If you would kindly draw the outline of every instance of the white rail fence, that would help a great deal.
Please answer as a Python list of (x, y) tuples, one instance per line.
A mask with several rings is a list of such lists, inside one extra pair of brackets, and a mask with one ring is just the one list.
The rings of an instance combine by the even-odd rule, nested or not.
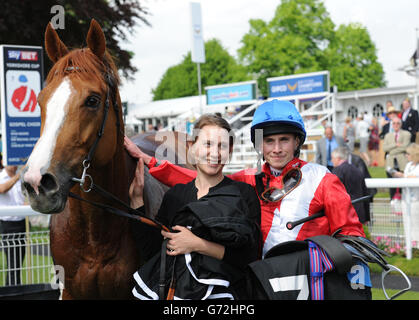
[(406, 249), (406, 257), (408, 260), (412, 259), (412, 246), (418, 247), (417, 236), (419, 233), (419, 221), (412, 221), (412, 215), (417, 216), (417, 212), (412, 212), (413, 208), (411, 194), (412, 188), (419, 188), (419, 178), (396, 178), (392, 179), (384, 178), (378, 179), (377, 178), (365, 179), (367, 188), (400, 188), (403, 196), (400, 207), (395, 208), (389, 204), (373, 204), (372, 209), (372, 219), (369, 224), (369, 228), (373, 237), (387, 245), (392, 245), (393, 249)]
[[(50, 250), (50, 245), (48, 223), (48, 217), (32, 210), (29, 206), (0, 206), (0, 216), (18, 216), (25, 217), (26, 223), (26, 232), (14, 233), (4, 233), (0, 235), (0, 287), (12, 287), (22, 285), (49, 284), (53, 281), (55, 275), (55, 271)], [(41, 231), (30, 231), (29, 225), (30, 221), (38, 226)]]

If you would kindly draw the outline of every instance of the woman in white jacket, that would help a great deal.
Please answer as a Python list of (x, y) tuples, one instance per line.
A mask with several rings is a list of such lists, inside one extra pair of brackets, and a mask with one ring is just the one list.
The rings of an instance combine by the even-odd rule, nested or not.
[[(413, 247), (419, 248), (419, 186), (414, 188), (410, 188), (410, 210), (411, 220), (410, 218), (412, 246)], [(406, 150), (406, 154), (408, 161), (403, 173), (399, 172), (394, 173), (394, 177), (407, 178), (419, 178), (419, 144), (411, 144)], [(406, 191), (403, 194), (402, 204), (403, 220), (405, 227), (405, 231), (407, 226), (406, 215), (407, 211), (406, 196)]]

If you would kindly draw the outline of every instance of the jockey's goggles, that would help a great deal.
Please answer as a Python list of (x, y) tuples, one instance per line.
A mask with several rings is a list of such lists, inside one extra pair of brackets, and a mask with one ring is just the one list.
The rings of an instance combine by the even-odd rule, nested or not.
[(276, 202), (281, 200), (288, 194), (298, 186), (302, 178), (302, 173), (299, 167), (290, 169), (283, 177), (282, 180), (282, 188), (274, 187), (270, 187), (264, 190), (261, 195), (262, 199), (269, 202)]

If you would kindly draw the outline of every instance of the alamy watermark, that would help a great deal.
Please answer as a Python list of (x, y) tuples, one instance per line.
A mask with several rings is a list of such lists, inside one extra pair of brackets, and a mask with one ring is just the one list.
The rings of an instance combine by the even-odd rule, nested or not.
[(55, 5), (51, 7), (50, 13), (55, 15), (51, 18), (51, 23), (53, 28), (56, 29), (65, 29), (65, 10), (63, 6), (61, 5)]
[[(235, 138), (233, 131), (215, 134), (204, 130), (194, 129), (192, 136), (186, 135), (177, 135), (171, 131), (159, 131), (155, 133), (155, 141), (161, 142), (154, 152), (154, 157), (161, 161), (166, 161), (179, 165), (193, 164), (192, 165), (208, 163), (213, 164), (228, 164), (232, 155), (233, 145)], [(256, 149), (262, 151), (263, 137), (263, 130), (255, 130), (255, 141)], [(190, 148), (186, 148), (187, 144)]]
[(365, 289), (366, 277), (366, 273), (364, 267), (358, 264), (354, 265), (353, 265), (350, 271), (351, 276), (352, 274), (351, 283), (351, 287), (353, 290), (362, 289), (360, 290)]
[(52, 279), (51, 277), (50, 284), (52, 289), (55, 290), (59, 289), (62, 290), (64, 289), (65, 273), (64, 267), (60, 265), (53, 265), (50, 272), (52, 275)]

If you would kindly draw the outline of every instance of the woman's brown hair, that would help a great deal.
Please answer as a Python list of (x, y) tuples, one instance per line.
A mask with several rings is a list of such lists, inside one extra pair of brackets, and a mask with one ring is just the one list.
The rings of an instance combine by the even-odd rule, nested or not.
[(214, 114), (205, 114), (198, 118), (194, 126), (194, 132), (193, 143), (195, 143), (197, 139), (200, 128), (201, 129), (205, 126), (210, 125), (217, 126), (226, 130), (229, 134), (229, 146), (231, 150), (233, 146), (235, 137), (234, 133), (229, 123), (223, 118)]

